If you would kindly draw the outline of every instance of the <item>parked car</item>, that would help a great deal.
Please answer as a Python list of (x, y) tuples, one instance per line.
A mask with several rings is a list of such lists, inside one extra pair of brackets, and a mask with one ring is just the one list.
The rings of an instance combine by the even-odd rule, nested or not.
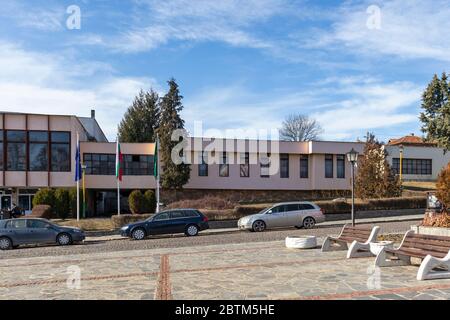
[(62, 246), (72, 244), (75, 242), (82, 242), (85, 238), (85, 234), (81, 229), (57, 225), (46, 219), (36, 218), (20, 218), (18, 219), (9, 219), (0, 221), (0, 249), (5, 250), (18, 247), (19, 245), (40, 244), (57, 244)]
[(285, 203), (279, 203), (267, 208), (256, 214), (247, 216), (238, 220), (238, 228), (242, 230), (249, 230), (257, 232), (261, 232), (267, 229), (285, 227), (293, 227), (310, 229), (314, 227), (316, 223), (319, 223), (325, 221), (325, 217), (320, 207), (311, 202), (289, 202)]
[(154, 215), (144, 221), (130, 224), (121, 228), (121, 235), (125, 237), (129, 237), (136, 240), (141, 240), (150, 235), (185, 233), (186, 236), (196, 236), (201, 231), (209, 228), (208, 219), (199, 211), (195, 209), (176, 209), (172, 210), (168, 210)]

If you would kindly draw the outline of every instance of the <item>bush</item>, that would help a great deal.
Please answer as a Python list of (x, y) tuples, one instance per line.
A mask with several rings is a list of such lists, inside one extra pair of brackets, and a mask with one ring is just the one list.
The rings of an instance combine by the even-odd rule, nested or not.
[(170, 209), (181, 208), (192, 208), (201, 209), (216, 210), (233, 209), (235, 206), (235, 202), (225, 199), (221, 197), (213, 196), (207, 196), (202, 198), (189, 200), (181, 200), (170, 204), (166, 207)]
[(144, 200), (144, 212), (147, 213), (154, 213), (156, 210), (156, 199), (155, 192), (152, 190), (147, 190), (144, 194), (143, 196)]
[[(70, 189), (69, 190), (69, 195), (70, 209), (71, 217), (76, 217), (77, 215), (77, 190), (76, 188), (72, 188)], [(80, 191), (80, 209), (82, 204), (82, 200), (81, 189)]]
[(55, 199), (53, 190), (49, 188), (44, 188), (46, 189), (40, 189), (35, 195), (33, 199), (33, 208), (34, 206), (43, 205), (47, 205), (53, 208)]
[(57, 189), (54, 193), (54, 210), (56, 215), (60, 218), (64, 220), (65, 219), (69, 216), (69, 213), (71, 208), (69, 191), (66, 189), (64, 189), (60, 188), (62, 189)]
[(130, 209), (133, 214), (139, 214), (143, 213), (144, 209), (144, 198), (140, 190), (135, 190), (133, 191), (132, 191), (128, 198), (129, 206)]
[(443, 169), (439, 175), (439, 177), (436, 186), (437, 190), (436, 195), (438, 199), (439, 199), (446, 209), (450, 209), (450, 163), (449, 163), (446, 168)]
[(119, 228), (131, 223), (142, 221), (146, 219), (152, 215), (150, 214), (133, 215), (131, 214), (124, 214), (119, 216), (117, 215), (112, 216), (111, 218), (114, 228)]
[(49, 219), (53, 218), (53, 211), (50, 205), (35, 205), (32, 210), (32, 217), (42, 218)]

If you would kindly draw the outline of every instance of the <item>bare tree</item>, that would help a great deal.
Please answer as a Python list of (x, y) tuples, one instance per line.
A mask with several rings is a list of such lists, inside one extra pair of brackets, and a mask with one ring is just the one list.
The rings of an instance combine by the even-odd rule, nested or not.
[(319, 123), (314, 119), (309, 118), (308, 116), (299, 114), (297, 115), (291, 114), (282, 122), (282, 127), (279, 131), (280, 139), (287, 141), (305, 141), (320, 140), (319, 136), (323, 131)]

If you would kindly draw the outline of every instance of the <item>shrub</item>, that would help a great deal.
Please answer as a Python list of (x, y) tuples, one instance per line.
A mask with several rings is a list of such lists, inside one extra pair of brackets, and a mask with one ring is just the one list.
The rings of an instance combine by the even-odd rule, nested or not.
[(148, 190), (144, 193), (143, 197), (144, 203), (144, 212), (147, 213), (154, 213), (156, 209), (156, 199), (155, 192), (152, 190)]
[(60, 188), (61, 189), (57, 189), (54, 193), (54, 210), (57, 216), (62, 219), (66, 219), (69, 215), (70, 209), (71, 209), (70, 198), (69, 190)]
[[(77, 190), (76, 188), (72, 188), (70, 189), (69, 190), (69, 195), (70, 209), (71, 217), (76, 217), (77, 215)], [(82, 204), (82, 200), (81, 189), (80, 192), (80, 209)]]
[(436, 186), (437, 190), (436, 195), (438, 199), (439, 199), (446, 209), (450, 209), (450, 162), (441, 172), (439, 175), (438, 180)]
[(53, 211), (50, 205), (42, 205), (38, 204), (40, 205), (35, 205), (32, 210), (32, 216), (35, 217), (49, 219), (53, 218)]
[(181, 208), (191, 208), (202, 209), (215, 210), (234, 209), (235, 203), (229, 200), (225, 199), (221, 197), (213, 196), (207, 196), (202, 198), (189, 200), (181, 200), (170, 204), (166, 207), (170, 209)]
[(33, 206), (42, 205), (47, 205), (53, 208), (55, 199), (53, 190), (49, 188), (43, 188), (45, 189), (40, 189), (35, 195), (33, 199)]
[(151, 214), (131, 215), (133, 214), (124, 214), (119, 216), (117, 215), (112, 216), (111, 218), (114, 228), (119, 228), (131, 223), (141, 221), (151, 216)]
[(144, 198), (140, 190), (135, 190), (133, 191), (132, 191), (128, 198), (129, 206), (130, 209), (133, 214), (139, 214), (143, 213), (144, 205)]

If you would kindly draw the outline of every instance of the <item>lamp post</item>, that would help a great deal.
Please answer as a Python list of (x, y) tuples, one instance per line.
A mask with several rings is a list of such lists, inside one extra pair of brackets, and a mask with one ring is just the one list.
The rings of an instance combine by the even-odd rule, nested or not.
[(403, 157), (404, 147), (405, 146), (401, 145), (399, 147), (400, 158), (399, 163), (399, 173), (400, 183), (402, 183), (402, 174), (403, 174), (402, 170), (403, 164), (402, 166), (403, 162)]
[(357, 162), (359, 153), (352, 148), (350, 152), (347, 153), (347, 158), (348, 160), (351, 164), (352, 184), (352, 207), (351, 212), (352, 226), (355, 226), (355, 214), (354, 205), (355, 199), (354, 195), (355, 185), (355, 176), (354, 172), (355, 170), (355, 166)]

